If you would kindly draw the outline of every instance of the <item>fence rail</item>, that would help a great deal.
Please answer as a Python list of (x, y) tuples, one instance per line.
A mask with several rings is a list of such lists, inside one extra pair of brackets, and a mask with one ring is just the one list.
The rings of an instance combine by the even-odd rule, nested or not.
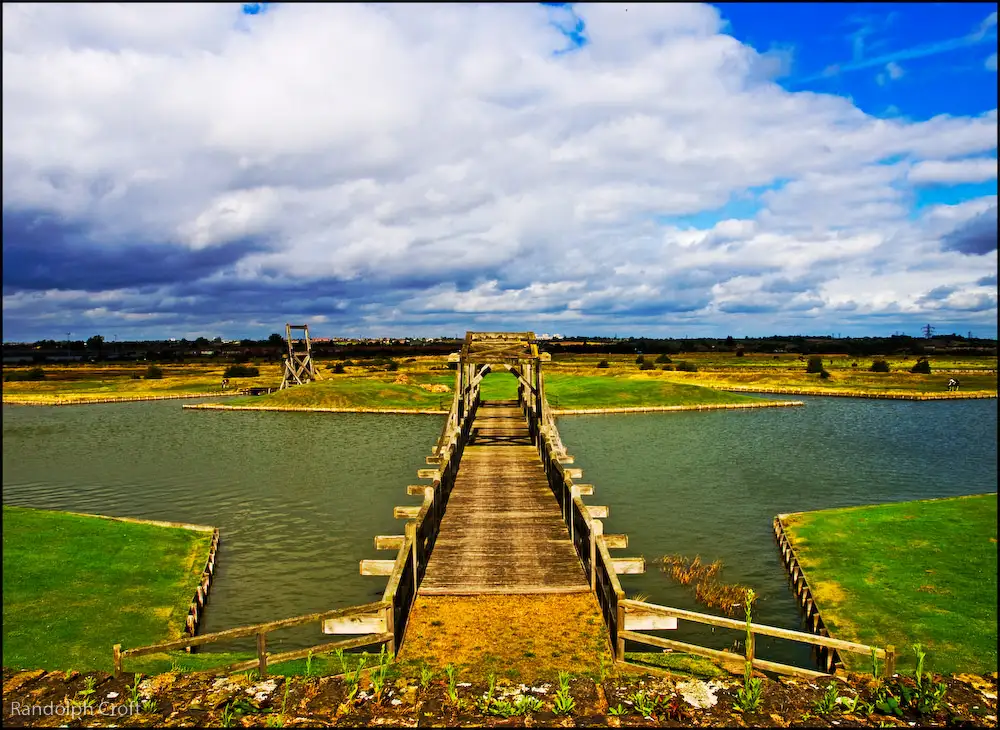
[(113, 646), (113, 658), (114, 676), (119, 677), (123, 671), (123, 659), (204, 645), (220, 641), (257, 636), (257, 658), (210, 670), (214, 671), (233, 672), (257, 668), (262, 678), (266, 676), (268, 665), (332, 651), (376, 644), (391, 644), (394, 636), (390, 633), (372, 633), (354, 638), (271, 655), (266, 650), (267, 634), (280, 629), (337, 618), (344, 618), (380, 612), (387, 616), (392, 606), (383, 601), (289, 618), (144, 646), (122, 649), (121, 643)]
[[(891, 645), (881, 648), (804, 632), (751, 623), (749, 627), (751, 640), (747, 642), (745, 656), (698, 646), (692, 644), (627, 630), (619, 633), (620, 641), (629, 640), (662, 648), (683, 651), (726, 662), (750, 662), (754, 667), (778, 673), (811, 678), (834, 676), (833, 672), (821, 672), (759, 659), (755, 655), (755, 637), (759, 635), (784, 639), (826, 648), (871, 656), (873, 651), (876, 657), (884, 660), (887, 676), (891, 676), (895, 669), (895, 648)], [(628, 599), (618, 601), (625, 614), (622, 623), (627, 624), (628, 612), (638, 612), (691, 621), (697, 623), (736, 630), (747, 631), (748, 625), (743, 621)]]

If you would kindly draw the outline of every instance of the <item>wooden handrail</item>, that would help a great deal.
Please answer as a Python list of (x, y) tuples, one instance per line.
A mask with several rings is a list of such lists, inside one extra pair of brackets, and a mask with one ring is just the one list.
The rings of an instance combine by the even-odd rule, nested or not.
[[(749, 627), (750, 633), (795, 641), (869, 656), (874, 648), (877, 658), (883, 659), (887, 656), (885, 650), (867, 645), (804, 632), (751, 623)], [(626, 599), (621, 602), (627, 611), (631, 608), (709, 625), (745, 631), (747, 627), (746, 622), (733, 619), (653, 604), (636, 600)]]

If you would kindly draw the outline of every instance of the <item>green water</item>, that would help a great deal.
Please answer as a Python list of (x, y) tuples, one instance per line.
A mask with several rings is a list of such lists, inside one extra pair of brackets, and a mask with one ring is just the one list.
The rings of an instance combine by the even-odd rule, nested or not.
[[(836, 397), (795, 398), (806, 402), (805, 407), (768, 410), (560, 417), (558, 424), (563, 441), (584, 472), (583, 483), (594, 483), (595, 493), (584, 501), (611, 507), (605, 531), (629, 535), (629, 549), (612, 552), (647, 558), (646, 574), (620, 576), (626, 594), (646, 593), (654, 603), (705, 611), (694, 599), (692, 591), (673, 582), (654, 563), (665, 554), (700, 555), (703, 562), (723, 560), (722, 581), (751, 585), (760, 595), (754, 621), (789, 628), (799, 628), (799, 616), (773, 536), (772, 519), (781, 513), (997, 491), (997, 400), (978, 400), (925, 402), (872, 400)], [(670, 637), (726, 648), (740, 635), (736, 632), (708, 629), (684, 622)], [(758, 655), (767, 659), (807, 661), (809, 652), (796, 644), (760, 638)]]
[[(374, 534), (402, 534), (402, 523), (392, 518), (392, 506), (419, 502), (404, 493), (441, 430), (442, 416), (189, 411), (169, 401), (50, 408), (3, 407), (3, 502), (9, 504), (214, 525), (221, 529), (222, 543), (202, 632), (378, 600), (386, 579), (358, 575), (359, 559), (393, 556), (373, 551)], [(586, 502), (611, 507), (606, 531), (629, 534), (630, 548), (617, 553), (646, 556), (647, 574), (621, 577), (627, 593), (646, 592), (654, 602), (699, 610), (691, 595), (660, 573), (652, 561), (666, 553), (700, 554), (705, 561), (722, 559), (724, 580), (749, 584), (761, 594), (757, 620), (794, 629), (800, 623), (773, 540), (770, 523), (776, 513), (860, 504), (996, 491), (996, 400), (924, 402), (807, 398), (807, 407), (767, 410), (562, 417), (558, 423), (564, 441), (596, 492)], [(735, 634), (682, 626), (673, 637), (699, 640), (720, 648), (731, 645)], [(760, 643), (761, 657), (808, 662), (808, 652), (781, 643)], [(273, 638), (274, 647), (307, 645), (323, 640), (315, 627)]]

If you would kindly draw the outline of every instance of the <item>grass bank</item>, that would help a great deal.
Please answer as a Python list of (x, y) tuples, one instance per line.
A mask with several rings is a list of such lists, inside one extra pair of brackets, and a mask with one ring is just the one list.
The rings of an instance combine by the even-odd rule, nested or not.
[(58, 669), (111, 669), (111, 648), (116, 642), (137, 646), (181, 637), (186, 615), (209, 549), (212, 532), (116, 521), (61, 512), (3, 506), (3, 663), (4, 667)]
[[(912, 644), (920, 642), (928, 653), (929, 668), (937, 672), (973, 672), (988, 673), (997, 671), (997, 495), (989, 495), (888, 504), (792, 514), (782, 517), (784, 528), (795, 549), (823, 617), (835, 637), (873, 645), (895, 644), (902, 668), (913, 666)], [(870, 659), (844, 654), (850, 668), (867, 668)]]
[(323, 380), (260, 396), (227, 399), (225, 405), (259, 407), (308, 408), (384, 408), (449, 410), (453, 396), (454, 372), (404, 372), (368, 374), (322, 374)]
[[(228, 364), (210, 365), (181, 365), (159, 364), (164, 377), (157, 379), (145, 379), (146, 365), (122, 366), (111, 367), (94, 365), (43, 366), (46, 376), (42, 381), (3, 381), (3, 401), (44, 405), (57, 402), (86, 403), (111, 398), (143, 398), (222, 393), (222, 375)], [(231, 379), (229, 389), (260, 386), (277, 386), (281, 379), (280, 365), (257, 365), (261, 375), (255, 378)], [(19, 372), (27, 369), (4, 367), (3, 373)]]

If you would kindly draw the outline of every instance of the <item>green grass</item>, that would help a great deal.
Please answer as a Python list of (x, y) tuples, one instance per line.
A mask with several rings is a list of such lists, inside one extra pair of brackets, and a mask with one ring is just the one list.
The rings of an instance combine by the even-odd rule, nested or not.
[[(241, 405), (262, 407), (391, 408), (449, 410), (453, 396), (454, 373), (417, 373), (369, 375), (328, 375), (323, 373), (323, 380), (303, 385), (299, 385), (264, 396), (235, 398), (226, 400), (225, 405)], [(447, 386), (448, 392), (435, 392), (429, 389), (435, 386)], [(394, 382), (404, 380), (409, 382)]]
[[(835, 637), (878, 646), (892, 644), (897, 648), (898, 666), (908, 667), (913, 664), (912, 644), (920, 642), (928, 653), (928, 669), (942, 673), (968, 671), (986, 673), (997, 671), (997, 498), (995, 494), (879, 505), (793, 514), (783, 520), (825, 621)], [(870, 666), (870, 658), (843, 653), (849, 668), (863, 670)]]
[(626, 662), (644, 666), (651, 666), (667, 670), (673, 673), (709, 679), (714, 679), (720, 677), (728, 677), (729, 673), (724, 670), (707, 658), (679, 652), (626, 652)]
[[(205, 671), (255, 659), (257, 654), (250, 652), (214, 652), (209, 648), (193, 654), (182, 652), (171, 652), (123, 659), (123, 672), (136, 672), (151, 675), (172, 671), (191, 672)], [(268, 676), (325, 676), (343, 674), (345, 666), (347, 671), (355, 670), (361, 658), (361, 652), (353, 651), (344, 654), (344, 667), (335, 654), (314, 655), (310, 663), (306, 659), (268, 664)], [(377, 666), (378, 645), (364, 649), (368, 654), (365, 667)], [(281, 648), (269, 647), (270, 652), (280, 652)]]
[(662, 377), (662, 373), (651, 372), (632, 375), (573, 375), (561, 373), (550, 373), (545, 376), (546, 393), (551, 407), (559, 409), (697, 405), (760, 402), (761, 398), (725, 392), (690, 384), (673, 382)]
[(3, 506), (3, 666), (15, 668), (74, 669), (111, 669), (112, 646), (119, 642), (128, 648), (181, 637), (187, 611), (210, 547), (211, 533), (141, 524), (135, 524), (59, 512)]

